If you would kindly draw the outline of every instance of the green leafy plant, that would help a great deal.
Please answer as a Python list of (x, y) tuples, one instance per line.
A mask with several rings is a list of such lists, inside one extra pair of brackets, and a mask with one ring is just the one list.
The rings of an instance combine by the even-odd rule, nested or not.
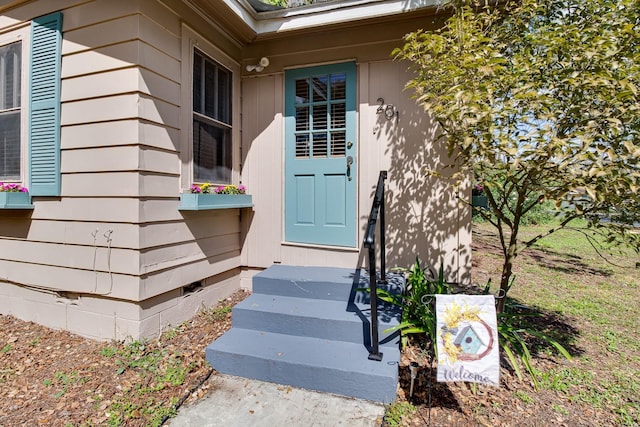
[(416, 411), (415, 406), (408, 402), (395, 402), (390, 405), (387, 408), (384, 418), (386, 425), (393, 427), (397, 427), (403, 425), (403, 420), (411, 414)]
[(433, 298), (435, 294), (450, 294), (450, 287), (444, 280), (444, 268), (441, 264), (436, 280), (430, 279), (426, 268), (421, 267), (419, 259), (417, 258), (411, 269), (396, 269), (407, 274), (407, 286), (403, 295), (394, 294), (382, 289), (377, 289), (378, 299), (403, 307), (403, 312), (400, 324), (384, 332), (389, 332), (397, 330), (401, 332), (403, 345), (407, 344), (407, 335), (419, 333), (427, 333), (435, 347), (436, 337), (436, 322)]
[(219, 185), (213, 186), (209, 182), (202, 184), (193, 184), (190, 188), (190, 193), (201, 194), (241, 194), (246, 194), (246, 187), (242, 185), (237, 186), (235, 185)]
[(200, 312), (200, 315), (207, 319), (209, 321), (220, 321), (226, 318), (228, 314), (232, 312), (232, 306), (226, 306), (224, 307), (207, 309)]
[(117, 353), (117, 348), (110, 346), (108, 346), (101, 349), (100, 353), (103, 357), (110, 358), (114, 357)]
[(117, 371), (118, 374), (122, 374), (128, 369), (133, 369), (140, 371), (157, 372), (163, 357), (161, 350), (157, 348), (153, 348), (147, 349), (146, 343), (141, 341), (134, 341), (126, 346), (118, 352), (119, 359), (115, 363), (120, 367)]
[(527, 404), (531, 404), (535, 402), (533, 398), (530, 395), (523, 391), (518, 390), (514, 392), (514, 396), (516, 397), (524, 403)]
[(286, 0), (259, 0), (263, 3), (272, 5), (277, 6), (283, 7), (284, 8), (288, 7), (288, 1)]
[(80, 384), (88, 381), (88, 379), (81, 376), (79, 372), (75, 371), (67, 373), (60, 371), (56, 371), (54, 375), (54, 379), (44, 379), (43, 384), (48, 387), (55, 385), (59, 387), (59, 389), (56, 393), (54, 397), (59, 398), (68, 392), (69, 388), (75, 384)]
[[(141, 341), (135, 341), (117, 347), (109, 346), (102, 349), (101, 355), (107, 358), (115, 359), (116, 374), (123, 375), (128, 371), (134, 371), (141, 381), (124, 390), (124, 396), (117, 399), (112, 401), (107, 411), (109, 425), (117, 426), (128, 424), (133, 420), (146, 419), (148, 425), (161, 425), (164, 418), (173, 416), (176, 412), (175, 404), (178, 400), (173, 398), (169, 401), (157, 401), (156, 392), (172, 387), (178, 387), (184, 384), (188, 373), (196, 369), (197, 363), (193, 362), (189, 363), (183, 355), (175, 351), (169, 352), (158, 339), (157, 343)], [(125, 396), (135, 394), (145, 399), (137, 399), (135, 403), (127, 400)], [(174, 329), (176, 334), (180, 331), (179, 327)]]

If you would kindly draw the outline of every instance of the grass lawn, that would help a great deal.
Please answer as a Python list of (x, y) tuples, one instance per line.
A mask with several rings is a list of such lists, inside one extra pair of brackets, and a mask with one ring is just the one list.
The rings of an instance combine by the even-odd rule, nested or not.
[[(515, 269), (516, 280), (509, 296), (521, 303), (534, 307), (543, 313), (542, 322), (545, 331), (560, 340), (575, 357), (570, 361), (563, 360), (548, 348), (537, 348), (537, 366), (540, 371), (541, 391), (522, 395), (522, 390), (513, 390), (514, 396), (527, 405), (535, 404), (539, 396), (560, 418), (571, 413), (574, 405), (588, 408), (608, 422), (624, 425), (640, 425), (640, 332), (638, 328), (640, 317), (640, 270), (637, 266), (640, 258), (634, 251), (612, 251), (601, 248), (595, 249), (578, 231), (562, 230), (540, 241), (535, 247), (518, 257)], [(488, 224), (474, 224), (474, 284), (483, 285), (490, 277), (495, 285), (500, 282), (501, 261), (493, 228)], [(545, 226), (529, 226), (522, 230), (522, 237), (531, 237), (545, 230)], [(549, 396), (555, 396), (557, 401), (551, 401)]]

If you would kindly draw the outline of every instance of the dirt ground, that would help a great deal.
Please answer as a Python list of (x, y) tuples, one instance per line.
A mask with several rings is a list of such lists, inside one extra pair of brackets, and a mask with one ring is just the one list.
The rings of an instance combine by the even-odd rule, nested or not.
[[(214, 308), (199, 315), (157, 339), (135, 347), (121, 343), (103, 343), (87, 340), (66, 332), (52, 330), (6, 316), (0, 316), (0, 426), (23, 426), (159, 425), (186, 396), (191, 400), (201, 398), (210, 391), (208, 382), (203, 381), (211, 371), (204, 358), (206, 345), (224, 333), (231, 325), (230, 307), (245, 298), (249, 293), (240, 291)], [(424, 341), (413, 339), (402, 355), (398, 402), (411, 402), (416, 409), (402, 414), (401, 426), (604, 426), (616, 424), (616, 417), (610, 408), (598, 407), (572, 399), (578, 390), (574, 388), (563, 392), (544, 389), (535, 390), (530, 380), (520, 381), (505, 365), (501, 371), (501, 387), (473, 386), (467, 383), (435, 383)], [(486, 283), (487, 273), (498, 268), (497, 246), (491, 238), (474, 237), (473, 283)], [(534, 367), (542, 371), (572, 363), (556, 356), (538, 354), (534, 360)], [(605, 356), (585, 341), (579, 351), (596, 365)], [(414, 384), (414, 395), (409, 397), (410, 380), (409, 365), (410, 361), (418, 362), (420, 369)], [(574, 319), (562, 319), (576, 328), (590, 327)], [(530, 256), (541, 257), (547, 256), (541, 252)]]
[(208, 383), (197, 387), (210, 371), (204, 352), (206, 346), (231, 327), (230, 307), (248, 296), (247, 292), (240, 291), (220, 303), (215, 311), (204, 312), (172, 331), (165, 333), (161, 339), (149, 341), (144, 348), (128, 346), (123, 343), (102, 343), (82, 338), (64, 331), (57, 331), (6, 316), (0, 316), (0, 426), (32, 426), (37, 425), (58, 426), (126, 425), (130, 426), (157, 425), (165, 415), (170, 415), (172, 406), (185, 396), (195, 400), (208, 393)]

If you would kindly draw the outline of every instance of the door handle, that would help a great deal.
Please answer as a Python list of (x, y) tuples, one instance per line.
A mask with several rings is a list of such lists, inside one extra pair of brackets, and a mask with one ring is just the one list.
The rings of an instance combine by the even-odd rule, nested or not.
[(353, 162), (353, 157), (351, 156), (347, 156), (347, 170), (346, 172), (348, 180), (350, 181), (352, 180), (351, 173), (351, 165)]

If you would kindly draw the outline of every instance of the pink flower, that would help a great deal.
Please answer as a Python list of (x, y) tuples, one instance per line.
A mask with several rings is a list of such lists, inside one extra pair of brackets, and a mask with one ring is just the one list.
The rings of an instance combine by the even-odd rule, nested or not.
[(15, 183), (8, 183), (0, 182), (0, 192), (28, 192), (27, 188)]

